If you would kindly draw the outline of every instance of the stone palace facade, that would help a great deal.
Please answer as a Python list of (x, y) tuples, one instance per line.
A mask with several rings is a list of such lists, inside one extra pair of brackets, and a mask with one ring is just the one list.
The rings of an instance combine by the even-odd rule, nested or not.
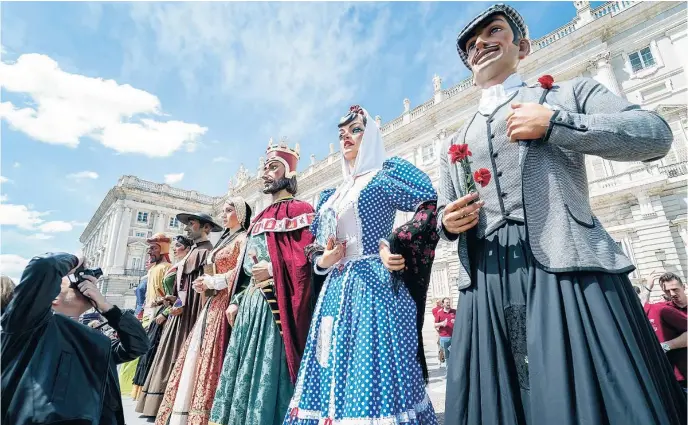
[[(671, 152), (662, 160), (647, 164), (638, 162), (622, 163), (588, 156), (587, 165), (591, 203), (595, 214), (638, 268), (630, 275), (633, 282), (643, 288), (649, 275), (656, 271), (669, 270), (685, 277), (688, 270), (688, 217), (687, 213), (688, 137), (686, 62), (681, 59), (688, 50), (686, 2), (608, 2), (594, 9), (585, 1), (575, 1), (577, 14), (568, 24), (533, 42), (533, 52), (521, 65), (520, 74), (531, 85), (543, 74), (552, 74), (557, 81), (582, 76), (594, 78), (612, 91), (647, 109), (659, 112), (671, 126), (675, 139)], [(144, 272), (145, 237), (162, 230), (171, 235), (181, 232), (173, 216), (182, 210), (203, 211), (218, 216), (226, 196), (236, 194), (244, 196), (257, 212), (268, 205), (269, 198), (260, 193), (259, 169), (251, 172), (242, 166), (230, 182), (229, 195), (213, 197), (125, 176), (111, 189), (80, 238), (89, 259), (104, 269), (103, 288), (111, 299), (127, 307), (134, 305), (133, 289)], [(403, 113), (386, 124), (377, 116), (389, 155), (403, 157), (425, 171), (437, 186), (440, 144), (462, 125), (475, 111), (481, 91), (468, 79), (448, 89), (443, 89), (441, 78), (436, 75), (432, 81), (435, 96), (413, 109), (409, 99), (403, 99)], [(319, 161), (313, 157), (301, 160), (299, 177), (299, 198), (315, 204), (321, 191), (337, 185), (341, 179), (340, 157), (332, 143), (329, 156)], [(451, 296), (456, 306), (457, 293), (454, 282), (458, 269), (455, 245), (440, 242), (434, 266), (429, 298)], [(652, 298), (662, 296), (658, 288), (653, 288)], [(398, 223), (410, 216), (400, 213)]]

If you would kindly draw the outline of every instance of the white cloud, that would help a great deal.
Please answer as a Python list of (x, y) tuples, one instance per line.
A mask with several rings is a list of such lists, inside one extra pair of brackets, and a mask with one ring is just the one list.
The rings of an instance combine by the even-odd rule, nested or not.
[(37, 233), (32, 235), (31, 235), (28, 237), (34, 239), (39, 240), (48, 240), (53, 238), (53, 236), (42, 233)]
[[(153, 33), (157, 51), (143, 53), (137, 43), (124, 43), (129, 50), (125, 60), (130, 68), (153, 68), (178, 69), (180, 78), (191, 93), (200, 88), (218, 85), (236, 101), (264, 111), (266, 106), (274, 109), (273, 116), (289, 116), (266, 125), (271, 134), (288, 135), (294, 139), (307, 135), (314, 125), (323, 125), (312, 118), (327, 108), (340, 108), (358, 97), (367, 74), (382, 50), (385, 39), (393, 37), (389, 12), (385, 5), (370, 3), (343, 4), (339, 3), (190, 3), (132, 3), (131, 15), (139, 32), (129, 35), (133, 40)], [(207, 68), (222, 70), (220, 81), (207, 81)]]
[(165, 182), (167, 184), (173, 184), (178, 183), (183, 179), (184, 175), (184, 173), (179, 173), (175, 174), (168, 174), (164, 176)]
[(6, 194), (2, 194), (1, 196), (0, 194), (0, 202), (7, 202), (9, 198), (8, 197)]
[(219, 157), (213, 158), (212, 162), (214, 163), (218, 163), (223, 162), (223, 163), (230, 162), (229, 158), (220, 156), (222, 157)]
[(13, 165), (14, 168), (18, 168), (22, 165), (18, 162), (15, 162)]
[(12, 180), (7, 178), (3, 176), (0, 176), (0, 184), (8, 183), (12, 183), (13, 182)]
[(13, 280), (15, 284), (19, 284), (19, 279), (24, 269), (30, 260), (14, 254), (0, 254), (0, 273), (4, 275), (9, 276)]
[(0, 206), (0, 225), (5, 226), (16, 226), (22, 229), (29, 230), (33, 230), (45, 221), (41, 218), (49, 213), (35, 211), (24, 205), (18, 205), (1, 203)]
[(20, 205), (0, 203), (0, 226), (15, 226), (21, 229), (38, 233), (32, 236), (37, 239), (47, 239), (53, 237), (44, 234), (48, 233), (69, 232), (73, 230), (74, 226), (82, 226), (83, 223), (74, 221), (68, 222), (59, 220), (47, 221), (43, 218), (51, 213), (35, 211), (31, 205)]
[(41, 232), (46, 233), (67, 232), (72, 231), (73, 227), (71, 223), (63, 221), (50, 221), (42, 224), (38, 227)]
[(91, 179), (95, 180), (99, 177), (97, 173), (92, 171), (80, 171), (82, 172), (73, 173), (66, 176), (69, 180), (70, 179), (78, 181), (87, 179)]
[(14, 128), (41, 142), (77, 147), (82, 137), (89, 137), (121, 153), (136, 153), (154, 157), (165, 157), (180, 149), (195, 145), (208, 128), (180, 121), (159, 121), (150, 118), (163, 115), (159, 99), (154, 95), (126, 84), (120, 84), (115, 81), (69, 73), (62, 70), (56, 61), (43, 54), (24, 54), (14, 63), (0, 63), (0, 82), (3, 88), (9, 92), (26, 94), (31, 99), (23, 106), (17, 106), (10, 102), (0, 102), (0, 117), (5, 119)]

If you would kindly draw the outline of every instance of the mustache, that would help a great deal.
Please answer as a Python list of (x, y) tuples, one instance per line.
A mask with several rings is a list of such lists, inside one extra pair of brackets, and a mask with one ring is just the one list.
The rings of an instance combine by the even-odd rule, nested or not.
[(482, 50), (478, 50), (474, 56), (473, 55), (472, 65), (475, 65), (481, 58), (487, 54), (497, 50), (499, 49), (499, 45), (497, 44), (485, 44)]

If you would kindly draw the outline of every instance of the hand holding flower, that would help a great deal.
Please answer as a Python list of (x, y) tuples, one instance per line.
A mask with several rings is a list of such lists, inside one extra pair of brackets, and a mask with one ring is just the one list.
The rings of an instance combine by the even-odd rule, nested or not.
[(484, 201), (473, 202), (479, 197), (475, 191), (469, 194), (452, 202), (445, 207), (442, 219), (444, 230), (452, 234), (459, 234), (467, 231), (476, 226), (478, 222), (480, 208), (484, 205)]

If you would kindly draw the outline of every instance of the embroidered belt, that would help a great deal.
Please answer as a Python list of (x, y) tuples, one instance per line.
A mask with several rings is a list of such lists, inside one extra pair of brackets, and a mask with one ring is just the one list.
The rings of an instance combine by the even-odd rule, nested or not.
[(259, 283), (254, 283), (255, 287), (260, 290), (263, 296), (267, 302), (271, 310), (274, 319), (279, 331), (280, 335), (283, 336), (282, 323), (281, 324), (280, 314), (277, 302), (277, 300), (274, 288), (274, 279), (269, 279)]

